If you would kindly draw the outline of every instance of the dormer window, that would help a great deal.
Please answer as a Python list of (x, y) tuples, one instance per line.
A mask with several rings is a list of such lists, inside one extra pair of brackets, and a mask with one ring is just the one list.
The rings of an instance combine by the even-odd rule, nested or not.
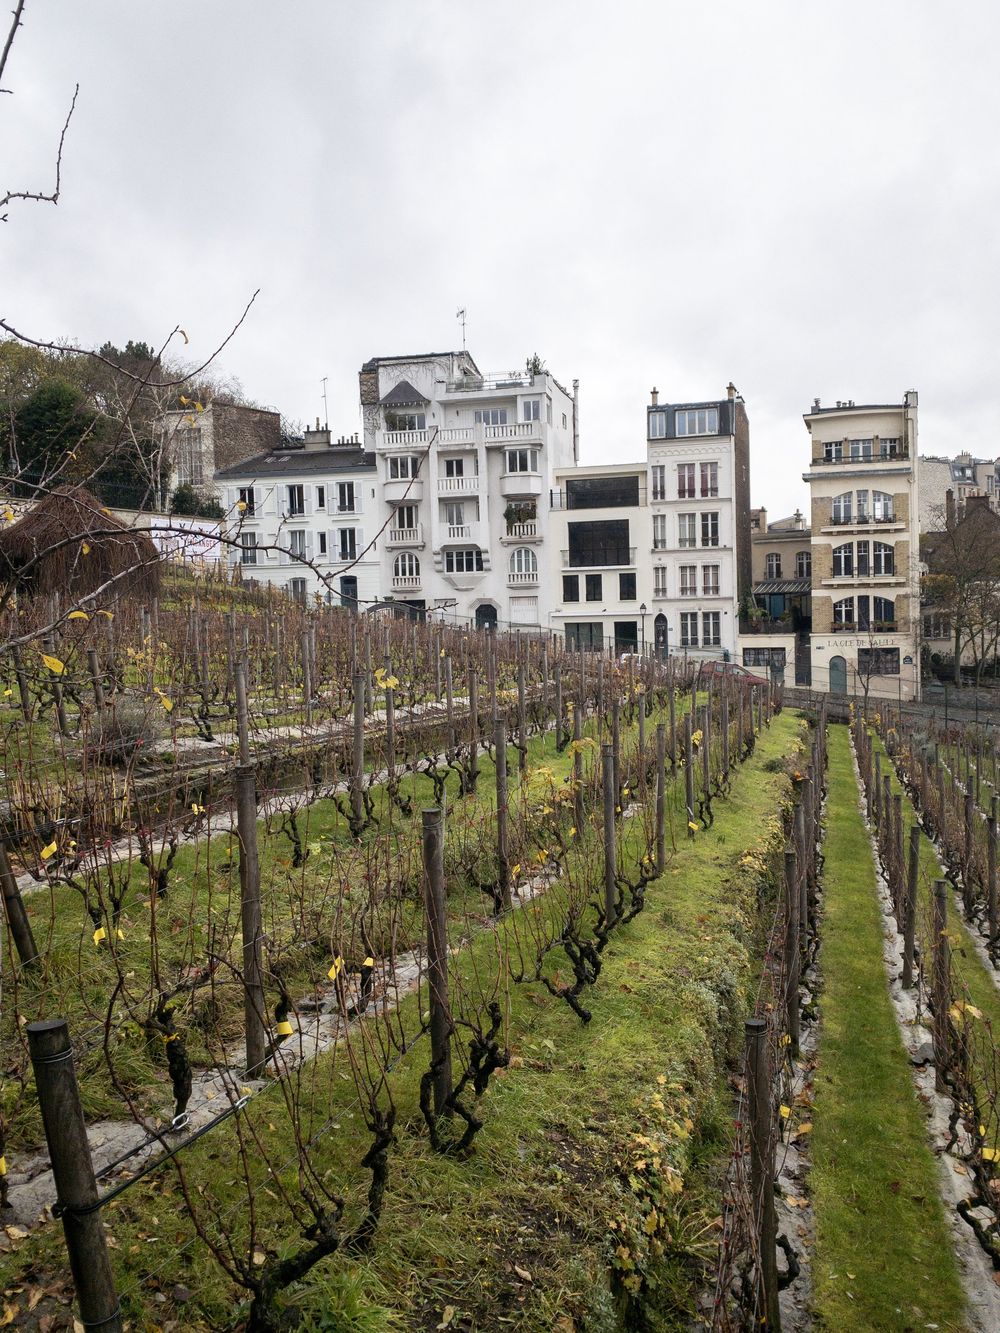
[(696, 435), (718, 434), (718, 408), (699, 408), (679, 410), (675, 413), (675, 432), (678, 437)]

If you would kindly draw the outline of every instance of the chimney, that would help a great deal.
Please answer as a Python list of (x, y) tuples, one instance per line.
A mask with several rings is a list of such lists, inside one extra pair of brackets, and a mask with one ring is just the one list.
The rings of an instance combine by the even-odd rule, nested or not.
[(949, 529), (954, 525), (955, 517), (955, 499), (953, 490), (949, 488), (945, 493), (945, 509), (946, 525)]
[(731, 380), (727, 386), (727, 397), (731, 402), (736, 396), (736, 391), (735, 386)]
[(821, 408), (821, 400), (818, 396), (813, 399), (813, 411), (819, 411)]
[(656, 407), (658, 404), (658, 389), (654, 386), (650, 392), (651, 406)]

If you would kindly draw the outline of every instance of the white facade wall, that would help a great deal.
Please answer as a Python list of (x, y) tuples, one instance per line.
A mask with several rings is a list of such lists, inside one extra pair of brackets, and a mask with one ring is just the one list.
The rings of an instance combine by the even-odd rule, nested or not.
[[(244, 541), (249, 550), (241, 552), (232, 547), (229, 552), (230, 564), (239, 564), (245, 578), (273, 583), (311, 602), (317, 594), (326, 602), (352, 604), (352, 585), (342, 585), (342, 578), (357, 578), (356, 598), (362, 611), (380, 598), (378, 553), (376, 547), (362, 555), (377, 530), (376, 472), (370, 468), (354, 468), (318, 473), (311, 467), (298, 472), (291, 467), (282, 470), (280, 478), (226, 478), (218, 482), (233, 530), (238, 526), (237, 541)], [(350, 485), (349, 508), (339, 508), (340, 484)], [(295, 559), (295, 550), (317, 566), (316, 571)], [(303, 450), (303, 458), (315, 458), (314, 454)], [(241, 502), (247, 504), (247, 510), (238, 509)]]
[[(389, 521), (380, 548), (381, 585), (384, 595), (451, 622), (547, 628), (553, 609), (557, 567), (548, 522), (554, 470), (573, 462), (573, 398), (549, 373), (482, 376), (466, 353), (449, 353), (438, 356), (374, 359), (361, 373), (366, 446), (377, 454), (379, 499), (377, 526)], [(396, 406), (382, 402), (406, 384), (423, 400)]]

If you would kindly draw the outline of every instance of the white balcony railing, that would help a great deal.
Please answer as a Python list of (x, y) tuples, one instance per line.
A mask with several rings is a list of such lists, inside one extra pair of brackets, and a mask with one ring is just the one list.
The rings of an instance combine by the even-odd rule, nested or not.
[(539, 582), (539, 575), (537, 570), (533, 571), (508, 571), (508, 584), (511, 586), (536, 586)]
[(448, 524), (446, 530), (448, 541), (471, 540), (472, 534), (472, 526), (468, 524), (458, 525), (454, 525)]
[(423, 543), (422, 528), (418, 526), (409, 528), (389, 528), (387, 536), (387, 546), (404, 546), (419, 545)]
[(477, 493), (479, 489), (479, 477), (477, 473), (470, 476), (438, 477), (438, 488), (439, 494), (462, 494)]
[(474, 426), (461, 427), (443, 428), (438, 433), (438, 442), (443, 445), (472, 445), (476, 443)]
[(392, 587), (394, 591), (419, 591), (421, 580), (419, 575), (394, 575), (392, 578)]
[(426, 445), (428, 438), (428, 430), (400, 431), (388, 431), (383, 433), (382, 440), (384, 447), (391, 448), (400, 448)]
[(483, 430), (484, 438), (487, 443), (540, 438), (541, 422), (511, 423), (493, 426), (485, 426)]
[(508, 524), (506, 531), (506, 537), (514, 539), (529, 539), (537, 537), (537, 522), (534, 520)]

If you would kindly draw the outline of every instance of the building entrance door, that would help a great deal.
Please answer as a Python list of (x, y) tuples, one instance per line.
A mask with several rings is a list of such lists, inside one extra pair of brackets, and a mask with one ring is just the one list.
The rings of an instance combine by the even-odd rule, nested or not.
[(837, 655), (831, 658), (829, 665), (829, 689), (831, 693), (843, 694), (847, 693), (847, 667), (845, 657)]

